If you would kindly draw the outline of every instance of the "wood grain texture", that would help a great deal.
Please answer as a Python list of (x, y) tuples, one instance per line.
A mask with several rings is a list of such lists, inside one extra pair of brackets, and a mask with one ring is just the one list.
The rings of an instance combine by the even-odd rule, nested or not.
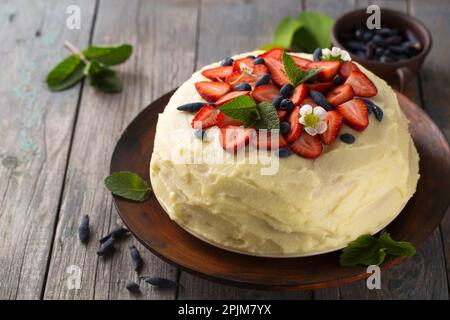
[[(285, 16), (295, 16), (301, 9), (301, 0), (293, 0), (274, 1), (268, 0), (248, 0), (244, 1), (228, 0), (223, 1), (203, 0), (201, 4), (198, 40), (198, 48), (196, 68), (212, 62), (220, 60), (227, 56), (242, 52), (251, 51), (266, 43), (270, 42), (272, 33), (276, 25)], [(219, 299), (223, 298), (236, 299), (278, 298), (305, 299), (311, 299), (311, 292), (289, 293), (271, 293), (252, 290), (246, 290), (214, 283), (182, 272), (179, 282), (188, 290), (180, 290), (178, 299), (193, 299), (202, 298)]]
[[(1, 110), (0, 125), (0, 230), (1, 234), (0, 249), (0, 299), (36, 299), (40, 298), (45, 276), (58, 208), (79, 94), (79, 86), (69, 91), (56, 95), (49, 92), (44, 83), (46, 75), (55, 62), (67, 55), (63, 47), (63, 41), (68, 40), (80, 47), (87, 45), (94, 8), (94, 3), (88, 0), (24, 1), (1, 1), (0, 6), (1, 47), (0, 52), (0, 106)], [(67, 6), (72, 4), (79, 5), (83, 12), (81, 23), (83, 32), (69, 30), (65, 27)]]
[[(448, 64), (448, 53), (450, 49), (450, 40), (448, 34), (450, 27), (450, 22), (448, 18), (450, 13), (450, 7), (448, 1), (443, 0), (421, 1), (411, 1), (411, 14), (424, 22), (429, 29), (434, 39), (434, 45), (425, 64), (421, 77), (421, 85), (423, 97), (424, 108), (430, 116), (442, 130), (448, 141), (450, 141), (450, 110), (449, 106), (450, 96), (449, 88), (450, 80), (450, 67)], [(450, 289), (450, 207), (441, 224), (441, 232), (446, 261), (447, 279)]]
[[(134, 46), (134, 52), (130, 60), (119, 68), (121, 77), (124, 81), (124, 92), (116, 95), (103, 94), (90, 87), (84, 90), (66, 180), (45, 295), (47, 299), (175, 299), (175, 290), (155, 290), (142, 283), (142, 295), (130, 295), (125, 289), (126, 280), (137, 280), (137, 276), (132, 269), (128, 246), (136, 241), (130, 238), (118, 244), (116, 253), (108, 259), (98, 258), (96, 254), (98, 247), (97, 239), (120, 223), (112, 203), (110, 194), (104, 186), (103, 181), (108, 174), (110, 159), (114, 146), (124, 128), (139, 111), (160, 95), (185, 81), (191, 74), (194, 68), (194, 61), (198, 4), (196, 0), (190, 1), (124, 1), (100, 1), (93, 42), (97, 44), (106, 44), (128, 42)], [(176, 280), (177, 271), (153, 256), (138, 244), (137, 246), (146, 263), (141, 273), (145, 276), (159, 276)], [(85, 247), (78, 242), (76, 231), (82, 215), (87, 213), (91, 216), (92, 241)], [(78, 265), (82, 270), (82, 284), (80, 290), (69, 290), (65, 284), (66, 268), (70, 265)]]

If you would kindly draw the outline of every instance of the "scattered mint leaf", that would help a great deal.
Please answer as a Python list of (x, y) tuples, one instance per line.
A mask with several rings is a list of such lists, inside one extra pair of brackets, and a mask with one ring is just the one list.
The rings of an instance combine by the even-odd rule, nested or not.
[(109, 93), (116, 93), (121, 92), (123, 88), (123, 84), (117, 77), (115, 71), (108, 67), (96, 61), (92, 61), (90, 65), (88, 73), (89, 77), (90, 84), (96, 87), (100, 90)]
[(109, 176), (105, 180), (105, 184), (109, 191), (111, 191), (114, 195), (119, 196), (126, 199), (140, 202), (144, 201), (149, 197), (149, 193), (150, 189), (147, 183), (143, 178), (136, 174), (132, 172), (124, 171), (119, 171), (121, 172), (116, 172)]
[(362, 235), (355, 240), (349, 243), (347, 247), (343, 249), (343, 251), (340, 257), (340, 264), (343, 266), (370, 265), (380, 265), (384, 260), (387, 254), (398, 256), (412, 256), (415, 252), (414, 246), (408, 242), (398, 242), (393, 240), (388, 233), (383, 232), (378, 239), (370, 235)]
[(279, 129), (280, 127), (280, 121), (276, 110), (274, 106), (270, 103), (266, 102), (262, 102), (257, 105), (258, 112), (260, 116), (260, 120), (259, 118), (255, 123), (256, 127), (260, 129), (268, 129), (266, 130)]
[(292, 85), (295, 87), (299, 84), (304, 82), (306, 81), (317, 74), (320, 70), (319, 68), (308, 70), (303, 70), (299, 69), (295, 63), (295, 61), (288, 54), (284, 52), (283, 55), (282, 60), (285, 70), (286, 73)]
[(380, 235), (379, 240), (379, 242), (381, 247), (386, 249), (386, 253), (391, 255), (398, 256), (411, 256), (415, 254), (416, 253), (416, 249), (415, 248), (411, 243), (407, 242), (399, 242), (395, 241), (391, 238), (389, 233), (385, 232), (384, 232)]
[(294, 35), (303, 25), (297, 20), (290, 17), (285, 17), (277, 26), (274, 32), (273, 38), (273, 42), (279, 45), (280, 47), (285, 49), (290, 48)]
[(46, 80), (48, 86), (51, 91), (61, 91), (69, 88), (73, 86), (82, 80), (84, 76), (85, 63), (81, 60), (79, 55), (71, 55), (59, 63), (52, 69), (48, 75)]
[(250, 97), (246, 95), (241, 95), (226, 103), (220, 107), (220, 111), (229, 116), (237, 120), (242, 121), (245, 127), (247, 127), (255, 122), (259, 117), (256, 102)]
[(118, 65), (124, 62), (131, 56), (133, 49), (132, 45), (126, 44), (121, 44), (123, 45), (112, 47), (107, 47), (89, 46), (87, 49), (83, 50), (83, 54), (88, 60), (92, 61), (96, 61), (108, 66)]
[(312, 51), (307, 51), (312, 53), (314, 49), (318, 47), (321, 48), (326, 48), (330, 47), (331, 43), (331, 32), (334, 21), (332, 18), (324, 14), (312, 11), (306, 11), (300, 13), (298, 17), (298, 21), (304, 26), (306, 30), (312, 34), (317, 43), (316, 47), (311, 47)]

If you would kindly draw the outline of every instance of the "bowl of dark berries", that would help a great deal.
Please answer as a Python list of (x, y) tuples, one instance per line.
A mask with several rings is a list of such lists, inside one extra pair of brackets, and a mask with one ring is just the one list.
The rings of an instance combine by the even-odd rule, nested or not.
[(369, 15), (364, 8), (347, 13), (337, 19), (332, 29), (332, 40), (334, 45), (348, 51), (353, 59), (386, 80), (391, 81), (399, 76), (401, 88), (408, 77), (419, 74), (423, 63), (432, 46), (432, 38), (427, 28), (417, 19), (397, 11), (386, 9), (381, 9), (381, 24), (379, 29), (369, 29), (366, 24)]

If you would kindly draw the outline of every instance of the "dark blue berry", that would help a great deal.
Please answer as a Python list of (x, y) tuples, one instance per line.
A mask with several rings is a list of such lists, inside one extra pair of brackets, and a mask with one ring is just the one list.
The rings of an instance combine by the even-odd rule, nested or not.
[(318, 79), (318, 75), (316, 74), (306, 80), (305, 83), (311, 84), (312, 83), (316, 82)]
[(97, 252), (97, 255), (100, 256), (105, 256), (110, 254), (115, 251), (114, 243), (114, 239), (115, 238), (111, 237), (103, 243), (101, 244), (100, 248)]
[(133, 266), (134, 271), (139, 272), (143, 264), (143, 261), (138, 250), (137, 249), (133, 244), (131, 247), (130, 245), (130, 255), (132, 260)]
[(310, 93), (310, 95), (315, 102), (320, 106), (322, 107), (327, 111), (331, 111), (332, 109), (332, 107), (327, 100), (325, 96), (321, 93), (317, 91), (313, 90), (311, 90)]
[(126, 284), (126, 289), (131, 292), (136, 293), (140, 291), (140, 288), (138, 284), (132, 281), (128, 281), (127, 286)]
[(341, 141), (348, 144), (351, 144), (355, 142), (355, 138), (352, 134), (346, 133), (345, 133), (341, 135), (340, 138)]
[(234, 61), (231, 57), (229, 57), (225, 58), (221, 63), (221, 66), (230, 66), (232, 65)]
[(369, 116), (372, 112), (373, 112), (376, 119), (381, 122), (383, 118), (384, 114), (383, 110), (372, 101), (368, 99), (364, 98), (363, 99), (363, 100), (366, 104), (368, 111)]
[(281, 122), (280, 127), (280, 133), (283, 135), (285, 135), (289, 133), (290, 131), (290, 123), (286, 121), (282, 121), (284, 122)]
[(276, 151), (276, 155), (280, 158), (282, 158), (289, 157), (292, 153), (290, 149), (288, 148), (281, 148)]
[(264, 75), (259, 79), (258, 79), (255, 85), (255, 87), (262, 85), (268, 84), (270, 82), (271, 78), (270, 74), (268, 73)]
[(249, 55), (245, 58), (249, 58), (254, 59), (257, 58), (253, 55)]
[(194, 136), (198, 139), (203, 140), (206, 134), (206, 131), (202, 129), (196, 129), (194, 132)]
[(313, 60), (316, 61), (320, 61), (322, 57), (322, 49), (320, 48), (316, 48), (314, 51), (313, 56)]
[(280, 108), (281, 110), (285, 110), (289, 112), (295, 108), (294, 103), (289, 99), (283, 99), (280, 104)]
[(235, 86), (235, 90), (238, 91), (251, 91), (251, 86), (247, 82), (243, 82), (243, 83), (238, 84), (240, 85)]
[(333, 80), (333, 84), (335, 87), (338, 86), (342, 85), (344, 83), (344, 79), (341, 74), (338, 74)]
[(80, 242), (84, 244), (87, 244), (89, 240), (90, 229), (89, 228), (89, 217), (90, 216), (86, 215), (82, 218), (82, 221), (78, 229), (78, 233)]
[(144, 281), (150, 284), (159, 288), (174, 288), (179, 286), (180, 285), (176, 282), (169, 279), (158, 277), (148, 277), (150, 278), (145, 278)]
[(272, 100), (272, 104), (275, 108), (279, 108), (282, 100), (283, 100), (283, 97), (279, 95)]
[(263, 64), (265, 63), (264, 58), (260, 57), (261, 58), (257, 58), (253, 61), (253, 65)]
[(294, 88), (290, 83), (286, 83), (288, 84), (283, 85), (280, 90), (280, 95), (286, 98), (289, 98), (291, 95), (294, 89)]
[(115, 240), (121, 239), (122, 238), (130, 234), (129, 230), (123, 227), (120, 227), (115, 229), (105, 236), (103, 237), (99, 240), (100, 244), (104, 243), (105, 242), (109, 239), (112, 238)]
[(177, 107), (177, 110), (189, 112), (197, 112), (204, 106), (208, 104), (209, 103), (201, 102), (193, 102), (195, 103), (190, 103), (182, 105)]

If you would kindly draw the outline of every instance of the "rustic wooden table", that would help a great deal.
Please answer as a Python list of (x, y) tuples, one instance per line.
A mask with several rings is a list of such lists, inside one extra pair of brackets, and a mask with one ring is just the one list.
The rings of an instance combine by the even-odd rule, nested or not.
[[(119, 250), (111, 259), (99, 259), (96, 254), (97, 241), (91, 241), (86, 248), (77, 239), (77, 228), (82, 216), (89, 213), (91, 220), (91, 238), (96, 239), (121, 223), (102, 181), (108, 173), (111, 153), (120, 134), (137, 113), (156, 98), (185, 81), (197, 67), (237, 52), (251, 50), (269, 41), (273, 28), (281, 18), (301, 10), (322, 10), (334, 18), (351, 9), (373, 3), (403, 11), (421, 19), (432, 31), (434, 46), (416, 86), (413, 99), (426, 110), (450, 140), (450, 68), (448, 61), (450, 46), (450, 7), (447, 0), (427, 0), (370, 1), (354, 0), (336, 1), (316, 0), (128, 0), (53, 0), (49, 1), (5, 0), (0, 2), (0, 94), (0, 299), (246, 299), (448, 299), (450, 266), (450, 213), (424, 246), (413, 258), (382, 274), (382, 290), (367, 290), (364, 280), (344, 287), (293, 293), (283, 293), (247, 290), (216, 284), (180, 271), (163, 262), (138, 244), (146, 263), (141, 274), (166, 277), (182, 283), (183, 288), (178, 290), (159, 290), (143, 285), (142, 295), (132, 296), (123, 288), (128, 279), (136, 279), (128, 253), (128, 246), (137, 241), (131, 238), (121, 243)], [(43, 84), (46, 74), (56, 61), (68, 53), (62, 48), (65, 39), (84, 49), (89, 43), (104, 44), (128, 42), (134, 45), (134, 53), (130, 61), (119, 68), (126, 87), (122, 94), (115, 95), (103, 94), (85, 85), (60, 93), (50, 93)], [(65, 27), (67, 7), (73, 3), (81, 7), (81, 30), (70, 30)], [(80, 267), (82, 277), (80, 290), (67, 287), (68, 268), (71, 264)]]

